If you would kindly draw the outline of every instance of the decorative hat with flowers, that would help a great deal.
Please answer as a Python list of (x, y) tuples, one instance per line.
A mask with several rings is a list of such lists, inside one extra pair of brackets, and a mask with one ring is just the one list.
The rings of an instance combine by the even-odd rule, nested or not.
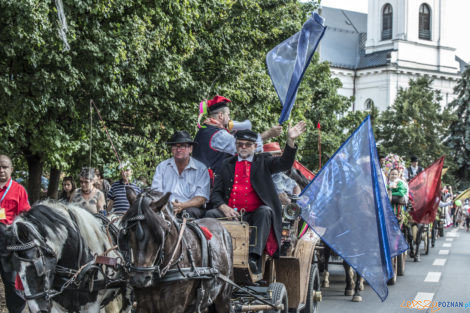
[(200, 124), (201, 118), (205, 115), (211, 112), (226, 106), (231, 100), (228, 99), (222, 96), (216, 95), (213, 99), (201, 101), (199, 105), (199, 112), (197, 125), (200, 129), (205, 127)]
[(405, 163), (403, 159), (403, 158), (396, 154), (389, 153), (385, 158), (385, 162), (383, 168), (384, 173), (388, 176), (389, 172), (394, 168), (405, 168)]

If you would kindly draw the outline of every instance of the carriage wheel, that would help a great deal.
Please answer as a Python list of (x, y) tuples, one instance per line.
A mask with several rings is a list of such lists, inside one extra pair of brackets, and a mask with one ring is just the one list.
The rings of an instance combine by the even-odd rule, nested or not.
[(314, 313), (318, 311), (319, 300), (321, 302), (320, 293), (320, 278), (318, 268), (316, 264), (311, 267), (309, 280), (308, 285), (306, 303), (305, 307), (302, 312), (305, 313)]
[(387, 284), (390, 285), (394, 285), (396, 283), (397, 277), (397, 257), (393, 257), (395, 258), (392, 258), (393, 272), (394, 273), (393, 277), (389, 280)]
[(401, 253), (397, 258), (397, 276), (403, 276), (405, 271), (405, 253)]
[(266, 312), (271, 313), (287, 313), (289, 312), (288, 301), (287, 291), (284, 284), (275, 282), (269, 285), (268, 292), (268, 294), (272, 294), (271, 302), (274, 304), (280, 303), (284, 304), (284, 309), (282, 310), (270, 310)]

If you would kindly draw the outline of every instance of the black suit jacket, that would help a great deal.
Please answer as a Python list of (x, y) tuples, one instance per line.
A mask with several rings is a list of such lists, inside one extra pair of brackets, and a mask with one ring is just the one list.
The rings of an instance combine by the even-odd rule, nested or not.
[(412, 173), (411, 166), (407, 168), (408, 174), (408, 180), (410, 180), (416, 176), (424, 170), (422, 167), (418, 166), (418, 169), (416, 175), (412, 175)]
[[(272, 223), (274, 232), (278, 243), (278, 247), (280, 247), (282, 224), (282, 208), (273, 182), (271, 176), (272, 174), (289, 170), (292, 166), (294, 162), (297, 149), (286, 146), (281, 157), (274, 157), (267, 153), (263, 153), (255, 155), (251, 167), (250, 180), (253, 188), (263, 203), (268, 206), (273, 210), (273, 219)], [(216, 177), (214, 186), (210, 200), (213, 208), (217, 208), (223, 204), (228, 204), (229, 199), (232, 189), (234, 180), (235, 166), (239, 156), (234, 156), (225, 160), (221, 169)]]

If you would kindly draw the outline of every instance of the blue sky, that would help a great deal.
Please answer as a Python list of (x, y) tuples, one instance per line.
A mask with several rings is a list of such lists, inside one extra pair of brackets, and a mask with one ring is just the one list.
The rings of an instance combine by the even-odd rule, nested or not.
[[(447, 11), (448, 24), (445, 26), (448, 32), (449, 40), (453, 47), (457, 48), (456, 54), (467, 62), (470, 62), (470, 41), (466, 33), (470, 28), (470, 20), (468, 17), (468, 12), (470, 12), (470, 0), (442, 0), (448, 6)], [(332, 7), (336, 8), (367, 13), (368, 0), (322, 0), (321, 2), (322, 6)]]

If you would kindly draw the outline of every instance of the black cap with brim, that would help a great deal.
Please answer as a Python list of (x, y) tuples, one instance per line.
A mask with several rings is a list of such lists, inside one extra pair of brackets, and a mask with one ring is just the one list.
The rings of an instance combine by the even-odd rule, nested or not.
[(244, 130), (241, 130), (236, 132), (235, 137), (238, 140), (244, 140), (249, 141), (256, 142), (258, 138), (258, 134), (248, 129)]
[(182, 144), (186, 143), (187, 144), (196, 145), (197, 143), (193, 141), (190, 135), (185, 131), (176, 131), (172, 136), (168, 142), (165, 143), (168, 145)]
[(413, 162), (418, 162), (418, 157), (414, 156), (411, 156), (410, 161)]

